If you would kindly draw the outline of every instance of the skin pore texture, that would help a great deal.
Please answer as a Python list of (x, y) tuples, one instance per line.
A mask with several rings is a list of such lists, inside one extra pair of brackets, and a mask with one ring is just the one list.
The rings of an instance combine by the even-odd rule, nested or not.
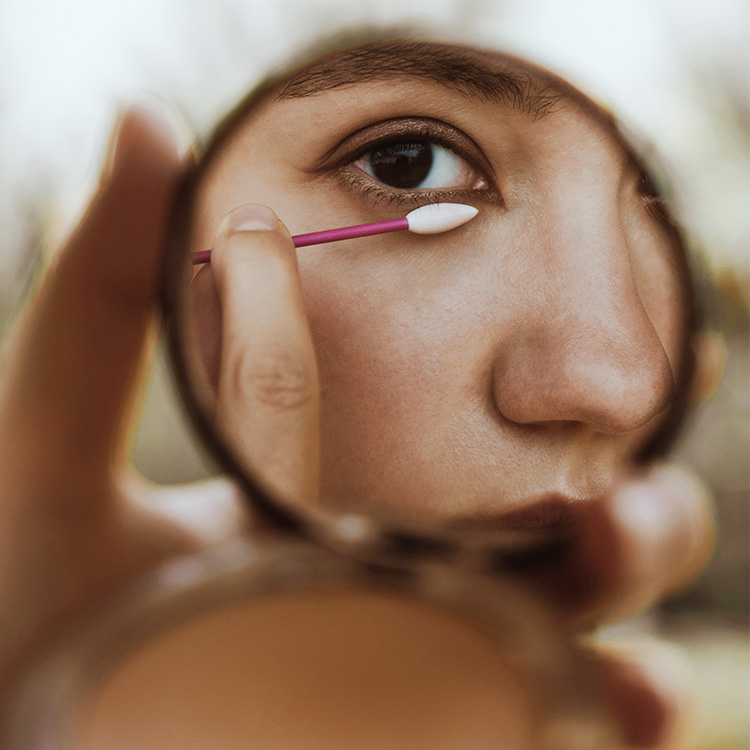
[[(513, 527), (534, 531), (571, 522), (578, 510), (602, 497), (662, 426), (682, 382), (690, 302), (684, 258), (643, 167), (625, 145), (610, 116), (569, 85), (546, 72), (502, 54), (437, 43), (393, 42), (334, 52), (268, 87), (214, 154), (201, 182), (191, 251), (210, 248), (224, 215), (248, 202), (270, 206), (292, 234), (401, 217), (419, 205), (440, 201), (474, 204), (480, 214), (465, 226), (441, 235), (417, 236), (402, 232), (297, 250), (305, 311), (315, 345), (321, 392), (320, 503), (324, 508), (386, 514), (471, 528)], [(442, 168), (415, 190), (384, 184), (373, 170), (373, 153), (396, 144), (427, 144)], [(220, 303), (207, 267), (193, 280), (190, 322), (198, 332), (200, 355), (212, 381), (211, 362), (218, 360)]]

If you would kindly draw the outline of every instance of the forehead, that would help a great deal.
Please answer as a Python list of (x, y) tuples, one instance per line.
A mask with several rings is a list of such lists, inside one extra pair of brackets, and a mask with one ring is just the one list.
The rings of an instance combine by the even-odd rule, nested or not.
[(535, 117), (542, 116), (554, 106), (562, 94), (549, 74), (512, 58), (495, 52), (426, 41), (394, 41), (365, 44), (341, 49), (322, 56), (294, 71), (278, 84), (276, 99), (304, 97), (341, 87), (389, 79), (415, 78), (432, 81), (469, 96), (510, 105)]
[[(322, 100), (335, 102), (337, 91), (346, 96), (391, 85), (396, 90), (433, 92), (452, 103), (494, 105), (490, 111), (505, 110), (531, 122), (537, 122), (562, 111), (582, 115), (601, 132), (605, 131), (618, 146), (629, 152), (613, 116), (566, 81), (546, 70), (523, 60), (501, 52), (462, 45), (423, 40), (394, 40), (366, 43), (340, 48), (317, 56), (268, 81), (251, 95), (235, 112), (228, 122), (230, 126), (243, 119), (245, 127), (274, 105), (305, 103), (310, 111)], [(223, 128), (226, 135), (233, 129)]]
[(338, 89), (347, 89), (368, 83), (407, 80), (435, 84), (469, 99), (501, 105), (535, 120), (543, 118), (562, 108), (572, 106), (585, 112), (609, 130), (617, 131), (614, 118), (569, 83), (548, 71), (526, 61), (498, 51), (432, 41), (397, 40), (382, 42), (373, 42), (342, 48), (317, 57), (294, 69), (273, 82), (258, 102), (279, 101), (309, 97)]
[[(242, 151), (250, 138), (257, 147), (262, 139), (267, 153), (287, 152), (304, 131), (306, 149), (316, 140), (321, 149), (326, 138), (347, 128), (356, 129), (380, 118), (418, 116), (449, 120), (469, 134), (487, 138), (498, 123), (507, 127), (501, 132), (507, 144), (513, 142), (514, 131), (530, 148), (561, 149), (566, 131), (576, 141), (599, 144), (608, 151), (617, 172), (640, 164), (611, 114), (560, 77), (526, 61), (492, 50), (425, 40), (398, 40), (360, 44), (322, 53), (261, 85), (239, 106), (220, 129), (211, 146), (210, 162), (239, 146)], [(573, 124), (565, 131), (562, 126), (565, 121)], [(226, 166), (225, 158), (217, 159)]]

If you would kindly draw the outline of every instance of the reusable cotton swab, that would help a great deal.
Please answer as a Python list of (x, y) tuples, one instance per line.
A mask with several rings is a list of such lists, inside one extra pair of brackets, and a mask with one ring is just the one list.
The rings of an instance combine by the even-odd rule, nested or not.
[[(298, 235), (292, 237), (295, 247), (300, 247), (389, 232), (406, 230), (419, 234), (434, 234), (447, 231), (466, 223), (477, 215), (478, 209), (467, 204), (434, 203), (417, 208), (401, 218)], [(194, 253), (192, 259), (194, 264), (209, 262), (211, 250)]]

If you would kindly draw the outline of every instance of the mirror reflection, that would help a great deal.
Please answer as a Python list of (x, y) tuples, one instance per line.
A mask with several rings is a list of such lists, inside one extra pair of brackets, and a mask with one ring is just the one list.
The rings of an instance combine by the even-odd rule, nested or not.
[[(245, 471), (290, 503), (337, 513), (359, 513), (461, 529), (510, 529), (522, 538), (537, 538), (571, 525), (582, 508), (606, 494), (622, 471), (653, 451), (680, 411), (690, 371), (692, 298), (683, 246), (651, 173), (608, 113), (556, 75), (506, 54), (442, 42), (406, 39), (358, 43), (323, 53), (267, 83), (239, 107), (211, 144), (198, 168), (184, 258), (183, 344), (196, 399)], [(477, 217), (457, 228), (430, 236), (398, 231), (294, 249), (290, 235), (391, 220), (431, 203), (458, 203), (478, 208)], [(210, 249), (210, 262), (193, 266), (192, 256)]]

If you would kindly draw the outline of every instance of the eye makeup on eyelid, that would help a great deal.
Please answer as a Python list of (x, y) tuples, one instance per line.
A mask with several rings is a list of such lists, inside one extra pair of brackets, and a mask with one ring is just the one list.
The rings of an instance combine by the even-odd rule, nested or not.
[[(357, 189), (371, 203), (401, 204), (416, 207), (433, 202), (481, 201), (504, 207), (504, 200), (498, 188), (494, 169), (477, 143), (461, 130), (440, 120), (423, 117), (398, 117), (367, 125), (347, 136), (330, 150), (308, 171), (314, 173), (332, 173), (345, 187)], [(639, 165), (634, 192), (655, 220), (664, 221), (665, 199), (649, 173)]]
[(502, 205), (502, 199), (495, 183), (494, 170), (478, 145), (462, 131), (442, 121), (426, 118), (405, 117), (382, 121), (361, 128), (336, 145), (308, 171), (315, 173), (330, 172), (345, 185), (360, 190), (364, 197), (376, 203), (387, 201), (391, 204), (412, 204), (416, 206), (438, 201), (480, 200)]
[[(355, 201), (366, 210), (410, 210), (435, 202), (466, 203), (509, 210), (507, 189), (518, 198), (519, 185), (524, 196), (533, 195), (537, 169), (524, 155), (528, 122), (520, 130), (517, 115), (509, 115), (499, 107), (492, 115), (492, 133), (467, 131), (463, 125), (487, 122), (488, 113), (479, 114), (459, 103), (455, 104), (461, 125), (455, 123), (449, 111), (452, 104), (441, 99), (433, 106), (411, 90), (408, 98), (418, 97), (410, 103), (421, 111), (409, 113), (404, 96), (381, 101), (378, 96), (363, 99), (354, 97), (332, 117), (326, 107), (320, 106), (321, 123), (334, 123), (316, 134), (317, 147), (310, 143), (307, 154), (314, 154), (308, 161), (301, 151), (296, 168), (339, 189), (343, 198)], [(630, 173), (628, 194), (644, 209), (643, 220), (661, 225), (668, 224), (663, 195), (647, 170), (626, 152), (621, 152), (624, 158), (618, 168)], [(477, 138), (492, 138), (489, 153)], [(382, 106), (376, 111), (379, 100)]]

